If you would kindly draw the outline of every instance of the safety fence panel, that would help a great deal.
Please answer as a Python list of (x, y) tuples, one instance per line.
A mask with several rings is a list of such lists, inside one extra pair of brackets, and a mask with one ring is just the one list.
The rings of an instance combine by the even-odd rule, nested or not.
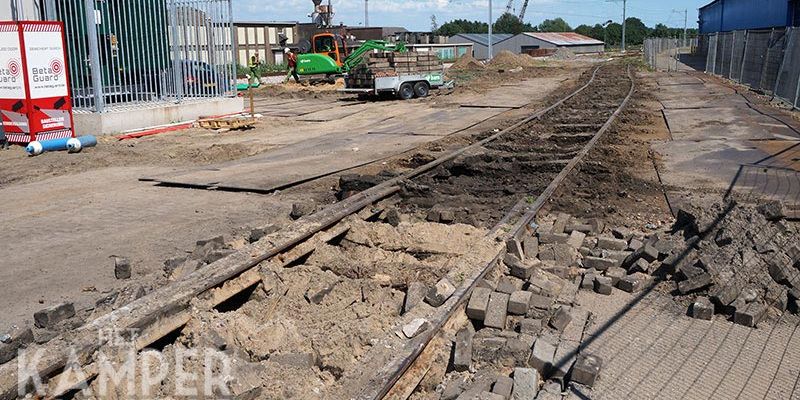
[(716, 58), (715, 73), (718, 75), (725, 76), (729, 75), (733, 40), (733, 35), (731, 31), (727, 33), (721, 34), (718, 37), (717, 54)]
[(226, 97), (235, 95), (235, 69), (232, 9), (230, 0), (43, 0), (43, 13), (46, 19), (61, 21), (65, 24), (71, 86), (75, 109), (97, 112), (138, 107), (179, 103), (186, 100)]
[(777, 97), (796, 107), (800, 106), (798, 103), (798, 96), (800, 88), (800, 28), (791, 28), (787, 31), (786, 38), (786, 49), (784, 53), (782, 64), (777, 77), (774, 94)]
[(764, 70), (762, 73), (762, 78), (758, 88), (763, 91), (771, 94), (774, 90), (780, 68), (783, 60), (786, 42), (786, 33), (785, 29), (777, 29), (773, 31), (764, 61)]
[(752, 88), (759, 88), (762, 80), (762, 75), (764, 71), (765, 61), (773, 31), (749, 31), (743, 61), (741, 83), (749, 86)]
[(649, 38), (644, 40), (644, 51), (643, 55), (647, 64), (656, 69), (661, 69), (669, 71), (677, 70), (682, 56), (696, 52), (699, 45), (699, 38), (689, 38), (685, 39), (679, 38)]
[(718, 34), (709, 34), (707, 55), (706, 72), (709, 73), (714, 73), (716, 67), (716, 63), (718, 42)]
[(729, 78), (738, 82), (741, 80), (743, 60), (744, 56), (747, 33), (746, 31), (735, 31), (733, 34), (733, 42), (731, 56)]

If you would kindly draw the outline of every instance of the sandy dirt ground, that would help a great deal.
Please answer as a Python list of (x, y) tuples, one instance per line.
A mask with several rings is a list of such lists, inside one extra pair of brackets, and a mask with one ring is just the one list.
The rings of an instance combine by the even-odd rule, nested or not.
[[(0, 306), (5, 311), (0, 319), (0, 330), (29, 321), (36, 310), (66, 301), (75, 302), (81, 308), (93, 308), (96, 301), (131, 283), (114, 279), (114, 256), (127, 257), (133, 265), (133, 282), (160, 282), (165, 260), (194, 251), (196, 241), (223, 235), (229, 240), (247, 236), (250, 228), (287, 224), (293, 202), (312, 200), (321, 205), (333, 201), (335, 178), (326, 179), (289, 190), (268, 194), (237, 193), (162, 187), (149, 182), (139, 182), (139, 178), (244, 158), (356, 126), (373, 124), (377, 115), (403, 115), (415, 111), (446, 106), (452, 107), (497, 87), (497, 82), (510, 85), (523, 79), (535, 79), (541, 85), (531, 86), (530, 107), (535, 107), (564, 80), (575, 76), (588, 66), (555, 64), (514, 74), (490, 71), (484, 76), (475, 73), (453, 92), (437, 94), (428, 99), (406, 102), (386, 101), (370, 102), (343, 127), (337, 120), (325, 122), (302, 122), (295, 117), (265, 116), (253, 130), (220, 133), (195, 128), (132, 140), (118, 141), (110, 137), (101, 138), (99, 146), (77, 154), (49, 153), (36, 157), (26, 157), (20, 147), (0, 152), (5, 171), (0, 178), (0, 196), (6, 205), (0, 213), (4, 228), (0, 236), (5, 253), (0, 259), (0, 284), (6, 289), (0, 297)], [(278, 99), (298, 99), (297, 108), (323, 101), (338, 101), (341, 95), (316, 89), (291, 87), (280, 92), (273, 87), (267, 86), (257, 92), (257, 111)], [(464, 132), (468, 134), (500, 126), (526, 110), (512, 110)]]

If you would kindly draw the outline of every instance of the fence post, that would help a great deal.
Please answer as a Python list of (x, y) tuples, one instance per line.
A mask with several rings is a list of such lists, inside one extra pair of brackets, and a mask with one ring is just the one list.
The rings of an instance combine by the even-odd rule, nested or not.
[(767, 46), (766, 54), (763, 56), (764, 58), (762, 66), (761, 73), (759, 78), (758, 89), (765, 90), (764, 86), (765, 84), (764, 80), (766, 76), (767, 67), (767, 63), (769, 59), (773, 40), (774, 40), (775, 28), (772, 28)]
[(102, 75), (100, 61), (99, 45), (97, 33), (97, 26), (96, 15), (94, 6), (95, 0), (84, 0), (84, 9), (86, 20), (86, 25), (89, 55), (90, 57), (90, 69), (92, 80), (94, 99), (94, 112), (104, 112), (104, 96), (102, 82)]
[(174, 0), (170, 2), (170, 20), (172, 36), (170, 43), (173, 49), (173, 77), (175, 84), (175, 89), (178, 103), (182, 102), (183, 92), (183, 84), (181, 60), (178, 36), (177, 15), (177, 4)]
[(743, 75), (745, 64), (747, 57), (747, 53), (749, 42), (749, 31), (745, 30), (744, 40), (745, 40), (743, 53), (742, 54), (742, 59), (740, 67), (740, 71), (739, 76), (738, 83), (742, 83), (743, 79)]
[[(780, 66), (774, 87), (772, 98), (773, 101), (777, 96), (779, 85), (781, 81), (781, 75), (786, 65), (786, 61), (785, 52), (784, 53), (781, 62), (781, 66)], [(793, 27), (786, 31), (789, 36), (788, 42), (784, 40), (785, 48), (791, 48), (793, 41), (794, 36), (792, 32)]]

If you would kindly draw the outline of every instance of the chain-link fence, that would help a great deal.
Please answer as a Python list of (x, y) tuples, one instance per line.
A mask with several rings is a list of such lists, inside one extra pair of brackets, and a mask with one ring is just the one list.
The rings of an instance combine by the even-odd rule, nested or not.
[(679, 60), (682, 54), (694, 52), (698, 44), (698, 38), (677, 39), (675, 38), (645, 38), (643, 51), (646, 63), (655, 69), (671, 71), (679, 68)]
[(750, 87), (755, 90), (768, 94), (789, 104), (796, 108), (800, 107), (800, 42), (800, 28), (784, 28), (716, 33), (702, 37), (697, 52), (706, 56), (706, 72), (727, 78)]
[(232, 10), (230, 0), (43, 0), (45, 19), (64, 22), (73, 102), (76, 109), (97, 112), (180, 102), (190, 99), (215, 98), (235, 95), (235, 69)]

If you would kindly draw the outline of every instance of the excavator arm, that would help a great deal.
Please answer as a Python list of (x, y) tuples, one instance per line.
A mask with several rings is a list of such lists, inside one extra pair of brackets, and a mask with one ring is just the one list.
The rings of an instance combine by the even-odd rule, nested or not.
[(371, 51), (375, 50), (397, 52), (406, 52), (407, 50), (404, 43), (390, 43), (385, 41), (369, 40), (353, 51), (343, 62), (342, 69), (344, 72), (348, 72), (353, 68), (360, 64), (364, 55)]

